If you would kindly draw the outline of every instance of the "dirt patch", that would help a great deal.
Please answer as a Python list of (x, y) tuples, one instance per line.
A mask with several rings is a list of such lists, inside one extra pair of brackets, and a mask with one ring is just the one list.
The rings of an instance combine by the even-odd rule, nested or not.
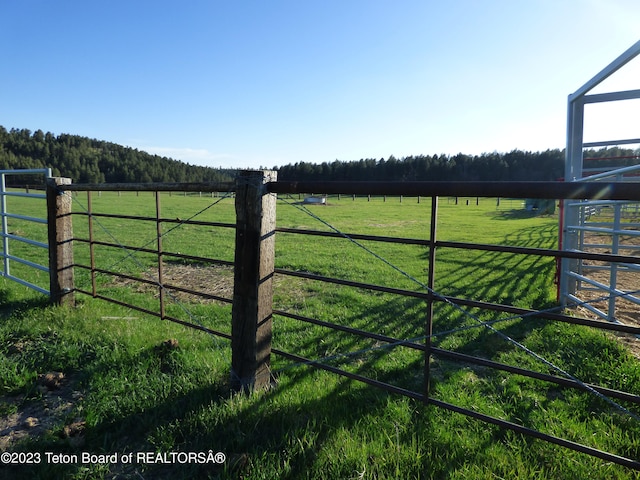
[[(640, 326), (640, 305), (621, 297), (616, 299), (616, 318), (622, 322)], [(610, 286), (610, 263), (584, 260), (584, 275), (601, 284)], [(640, 288), (640, 273), (636, 271), (626, 270), (622, 267), (616, 271), (616, 287), (620, 290), (627, 292), (637, 292)], [(593, 300), (592, 305), (601, 310), (607, 311), (608, 301), (599, 299), (606, 296), (606, 292), (599, 290), (580, 290), (578, 295), (585, 300)], [(609, 242), (611, 237), (591, 234), (585, 236), (585, 244), (603, 244)], [(630, 236), (620, 236), (620, 244), (627, 246), (640, 246), (640, 237)], [(611, 253), (611, 249), (592, 247), (586, 250), (591, 253)], [(619, 253), (626, 254), (632, 251), (621, 248)], [(591, 287), (585, 283), (584, 287)], [(639, 293), (633, 295), (639, 297)]]
[[(234, 282), (233, 266), (219, 265), (167, 263), (163, 265), (163, 283), (167, 288), (171, 299), (183, 303), (196, 303), (203, 304), (217, 302), (215, 298), (208, 297), (215, 296), (231, 300), (233, 296)], [(274, 277), (274, 292), (297, 298), (308, 295), (308, 291), (304, 286), (306, 280), (277, 274)], [(155, 296), (159, 295), (158, 285), (122, 278), (115, 278), (109, 285), (130, 288), (139, 293), (151, 294)], [(158, 282), (158, 268), (150, 268), (142, 275), (141, 279), (154, 282)], [(170, 287), (178, 287), (202, 293), (203, 295), (189, 293)]]
[[(60, 426), (72, 414), (74, 406), (82, 399), (83, 395), (77, 388), (77, 380), (72, 376), (67, 376), (60, 372), (48, 372), (39, 376), (36, 387), (40, 395), (35, 398), (26, 399), (25, 395), (0, 397), (0, 404), (4, 411), (16, 410), (0, 419), (0, 451), (5, 451), (17, 442), (28, 437), (39, 436)], [(61, 436), (68, 439), (69, 443), (75, 446), (79, 446), (83, 443), (84, 422), (79, 418), (74, 418), (61, 428)]]
[[(231, 300), (233, 293), (233, 267), (224, 265), (189, 264), (175, 263), (165, 263), (163, 267), (163, 283), (167, 288), (171, 297), (181, 302), (190, 303), (209, 303), (217, 301), (209, 297), (190, 293), (170, 288), (177, 287), (203, 293), (207, 295), (213, 295)], [(124, 278), (115, 278), (110, 284), (114, 286), (122, 286), (133, 289), (135, 292), (148, 294), (159, 295), (158, 286), (151, 284)], [(158, 268), (151, 268), (144, 272), (140, 278), (147, 281), (158, 282)]]
[[(626, 325), (640, 327), (640, 305), (628, 300), (623, 297), (615, 298), (615, 316), (617, 320)], [(636, 293), (640, 289), (640, 272), (621, 269), (616, 272), (616, 289), (626, 292), (636, 292), (632, 295), (640, 298), (640, 293)], [(610, 263), (586, 260), (584, 264), (585, 268), (583, 274), (593, 281), (609, 286), (611, 280), (609, 267)], [(589, 301), (590, 305), (606, 313), (609, 307), (607, 299), (603, 299), (608, 293), (601, 290), (583, 290), (577, 291), (577, 296), (584, 301)], [(635, 335), (617, 334), (620, 339), (640, 359), (640, 340)], [(611, 242), (611, 236), (588, 234), (584, 236), (586, 244), (605, 244)], [(640, 237), (632, 236), (621, 236), (620, 244), (626, 246), (640, 246)], [(579, 307), (576, 309), (583, 317), (601, 320), (602, 318), (584, 307)], [(611, 253), (611, 249), (592, 247), (586, 250), (591, 253)], [(620, 248), (620, 254), (638, 254), (631, 250), (627, 250)], [(583, 287), (592, 287), (584, 282)], [(606, 269), (597, 269), (600, 267), (606, 267)]]

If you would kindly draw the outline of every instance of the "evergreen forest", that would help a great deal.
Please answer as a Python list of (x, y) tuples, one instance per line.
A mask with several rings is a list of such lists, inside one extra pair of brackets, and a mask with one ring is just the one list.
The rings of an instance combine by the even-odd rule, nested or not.
[[(15, 129), (8, 130), (0, 125), (0, 169), (6, 170), (17, 169), (52, 168), (53, 175), (69, 177), (76, 183), (136, 183), (159, 182), (220, 182), (232, 180), (236, 171), (194, 165), (105, 141), (69, 134), (55, 135), (41, 130)], [(364, 159), (349, 161), (338, 160), (320, 163), (301, 162), (274, 167), (280, 180), (369, 181), (552, 181), (561, 179), (564, 173), (564, 150), (555, 149), (538, 152), (515, 150), (505, 153), (494, 152), (477, 155), (419, 155), (396, 158)], [(597, 159), (591, 162), (592, 167), (601, 168), (610, 165), (622, 166), (638, 164), (640, 151), (614, 147), (585, 151), (585, 157)], [(12, 182), (29, 181), (12, 176)]]
[[(75, 135), (65, 134), (55, 135), (38, 130), (32, 133), (29, 129), (12, 129), (8, 131), (0, 125), (0, 170), (52, 168), (53, 176), (62, 176), (71, 178), (74, 183), (119, 183), (178, 182), (209, 182), (228, 181), (232, 179), (232, 172), (208, 167), (190, 165), (183, 162), (112, 143)], [(12, 177), (12, 181), (20, 183), (20, 177)]]
[[(388, 159), (362, 159), (358, 161), (339, 161), (317, 164), (301, 162), (284, 166), (278, 169), (278, 179), (283, 180), (311, 181), (318, 179), (329, 181), (527, 181), (553, 181), (562, 179), (564, 172), (565, 150), (554, 149), (541, 152), (533, 152), (516, 150), (506, 153), (495, 152), (478, 155), (468, 155), (460, 153), (452, 156), (444, 155), (425, 155), (409, 156), (398, 159), (391, 155)], [(618, 167), (639, 164), (640, 149), (634, 150), (614, 147), (597, 150), (585, 150), (584, 155), (589, 167), (594, 168)]]

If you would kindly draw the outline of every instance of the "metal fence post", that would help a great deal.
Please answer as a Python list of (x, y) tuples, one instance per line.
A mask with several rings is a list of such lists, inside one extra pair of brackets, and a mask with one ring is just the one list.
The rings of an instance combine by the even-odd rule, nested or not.
[(72, 199), (61, 190), (61, 186), (71, 184), (71, 179), (62, 177), (46, 178), (47, 213), (48, 227), (49, 259), (50, 291), (50, 301), (55, 304), (72, 306), (75, 304), (74, 291), (73, 256), (72, 241), (73, 236), (71, 210)]
[(275, 245), (276, 209), (277, 196), (266, 192), (265, 183), (276, 180), (277, 173), (272, 171), (242, 171), (236, 181), (236, 230), (234, 288), (232, 314), (232, 365), (231, 378), (233, 389), (247, 391), (268, 387), (271, 383), (270, 363), (272, 328), (272, 305)]
[(5, 176), (3, 172), (0, 176), (0, 211), (2, 227), (2, 242), (3, 264), (3, 269), (2, 273), (5, 277), (10, 275), (9, 248), (8, 226), (7, 215), (6, 191)]
[(424, 382), (424, 402), (427, 403), (430, 395), (431, 371), (430, 363), (432, 354), (432, 343), (433, 323), (434, 307), (435, 269), (436, 253), (438, 210), (438, 197), (433, 195), (431, 205), (430, 230), (429, 240), (428, 267), (428, 281), (427, 279), (428, 292), (425, 333), (426, 337), (425, 341), (426, 351), (425, 349)]

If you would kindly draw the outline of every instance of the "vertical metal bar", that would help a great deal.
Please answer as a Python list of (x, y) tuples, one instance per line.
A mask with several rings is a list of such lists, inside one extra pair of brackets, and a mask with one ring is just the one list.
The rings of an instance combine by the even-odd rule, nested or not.
[(437, 219), (438, 197), (433, 195), (431, 206), (430, 235), (429, 239), (428, 280), (427, 278), (428, 293), (425, 332), (426, 337), (425, 342), (426, 349), (425, 350), (424, 381), (424, 399), (426, 403), (429, 399), (430, 387), (430, 370), (431, 348), (432, 344), (431, 337), (433, 329), (433, 317), (434, 295), (436, 247), (437, 233)]
[(165, 296), (163, 272), (162, 235), (161, 215), (160, 192), (156, 191), (155, 193), (156, 205), (156, 220), (157, 242), (157, 254), (158, 276), (159, 291), (160, 313), (160, 318), (165, 319)]
[[(610, 282), (608, 295), (609, 295), (607, 318), (610, 321), (616, 321), (616, 302), (617, 296), (615, 292), (617, 285), (617, 279), (618, 263), (612, 262), (610, 266)], [(620, 202), (616, 202), (614, 209), (614, 218), (612, 232), (612, 237), (611, 254), (618, 254), (619, 252), (620, 235), (618, 233), (621, 228), (622, 205)]]
[(95, 248), (94, 241), (93, 221), (92, 204), (92, 193), (89, 189), (87, 192), (87, 203), (88, 217), (89, 237), (90, 261), (92, 292), (94, 299), (97, 295), (96, 276)]
[(584, 97), (574, 98), (570, 97), (568, 104), (567, 131), (567, 145), (565, 155), (565, 181), (570, 182), (578, 180), (583, 177), (583, 144), (584, 122)]
[(5, 175), (4, 173), (0, 175), (0, 214), (2, 218), (2, 231), (3, 265), (3, 276), (10, 276), (9, 257), (8, 225), (7, 218), (6, 190)]
[[(565, 181), (570, 182), (582, 178), (583, 152), (584, 110), (584, 98), (580, 96), (570, 96), (568, 101), (567, 114), (567, 142), (565, 164)], [(578, 241), (576, 227), (579, 223), (580, 213), (574, 202), (568, 203), (564, 213), (564, 223), (562, 230), (564, 250), (573, 250), (577, 248)], [(561, 304), (566, 307), (568, 296), (575, 294), (577, 286), (576, 281), (570, 277), (569, 272), (577, 270), (578, 264), (577, 260), (564, 258), (561, 262), (561, 274), (560, 278)]]
[[(579, 222), (578, 227), (587, 227), (589, 219), (587, 213), (590, 208), (588, 200), (575, 207), (579, 214)], [(580, 228), (575, 235), (577, 239), (577, 250), (581, 251), (585, 251), (585, 229)], [(584, 261), (581, 259), (575, 261), (575, 268), (572, 270), (580, 275), (584, 275)], [(575, 289), (572, 293), (582, 290), (583, 286), (582, 287), (583, 282), (578, 279), (575, 284)]]

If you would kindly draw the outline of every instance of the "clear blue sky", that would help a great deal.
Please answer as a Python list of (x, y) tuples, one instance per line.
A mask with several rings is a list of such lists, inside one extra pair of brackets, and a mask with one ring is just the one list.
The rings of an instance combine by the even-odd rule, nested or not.
[[(0, 126), (76, 134), (113, 142), (194, 163), (218, 167), (272, 167), (300, 161), (316, 162), (424, 154), (502, 152), (516, 148), (533, 151), (565, 147), (566, 98), (640, 38), (640, 0), (386, 0), (265, 1), (195, 0), (176, 1), (4, 0), (0, 11), (0, 42), (3, 46), (0, 81)], [(623, 88), (640, 88), (640, 70), (635, 59)], [(587, 134), (598, 137), (607, 124), (587, 124)], [(632, 105), (636, 112), (623, 114), (638, 125), (638, 103)]]

